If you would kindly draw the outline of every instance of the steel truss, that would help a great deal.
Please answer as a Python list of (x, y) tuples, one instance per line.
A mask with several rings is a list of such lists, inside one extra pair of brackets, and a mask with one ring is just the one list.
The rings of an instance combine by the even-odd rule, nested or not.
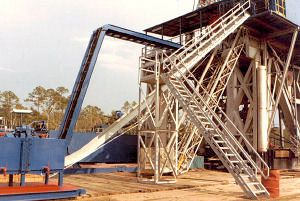
[[(245, 39), (247, 47), (255, 48), (257, 50), (255, 55), (248, 50), (245, 56), (254, 58), (249, 62), (235, 68), (227, 86), (226, 107), (226, 112), (229, 117), (239, 129), (248, 139), (256, 150), (261, 146), (275, 148), (288, 148), (294, 153), (295, 157), (299, 157), (299, 132), (300, 130), (298, 118), (298, 99), (300, 90), (299, 85), (299, 70), (297, 67), (290, 65), (290, 60), (293, 53), (294, 45), (298, 32), (296, 29), (286, 58), (267, 41), (261, 41), (250, 36), (246, 35)], [(288, 131), (289, 135), (285, 136), (283, 131), (280, 136), (276, 137), (274, 131), (274, 120), (277, 112), (282, 113), (280, 117), (279, 121), (283, 121), (284, 126)], [(260, 91), (259, 86), (263, 84), (258, 75), (259, 71), (258, 67), (262, 65), (265, 66), (266, 74), (264, 78), (266, 86), (265, 91)], [(265, 102), (265, 109), (267, 115), (262, 121), (258, 113), (260, 107), (259, 98), (263, 98)], [(261, 139), (260, 132), (263, 131), (268, 134), (264, 136), (267, 140), (262, 144), (258, 144)], [(264, 130), (261, 129), (263, 123)]]
[[(291, 134), (280, 138), (288, 138), (289, 146), (294, 155), (298, 157), (299, 139), (299, 130), (298, 115), (300, 90), (299, 83), (299, 67), (292, 66), (290, 63), (298, 31), (295, 31), (287, 57), (283, 57), (284, 54), (275, 48), (265, 39), (255, 38), (246, 27), (240, 27), (249, 16), (246, 10), (250, 8), (250, 1), (238, 4), (215, 22), (204, 29), (199, 36), (192, 38), (182, 47), (174, 52), (146, 47), (143, 51), (140, 64), (140, 97), (144, 94), (155, 93), (155, 101), (146, 107), (152, 118), (139, 125), (139, 177), (141, 181), (151, 181), (156, 183), (171, 182), (163, 178), (164, 173), (173, 173), (172, 182), (176, 181), (176, 176), (187, 171), (203, 140), (210, 145), (223, 164), (233, 176), (248, 197), (255, 198), (261, 195), (268, 196), (268, 192), (257, 177), (257, 172), (267, 179), (269, 167), (258, 152), (264, 153), (268, 150), (276, 111), (280, 110), (283, 122)], [(145, 111), (140, 111), (141, 116)]]

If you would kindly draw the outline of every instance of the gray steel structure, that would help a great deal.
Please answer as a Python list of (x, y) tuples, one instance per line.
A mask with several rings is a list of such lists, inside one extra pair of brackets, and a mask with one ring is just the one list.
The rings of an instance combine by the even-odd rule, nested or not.
[[(140, 109), (139, 116), (145, 118), (139, 123), (138, 177), (139, 181), (144, 182), (164, 183), (175, 182), (178, 174), (187, 171), (203, 140), (208, 143), (248, 197), (255, 198), (262, 196), (269, 196), (268, 192), (258, 179), (257, 173), (267, 178), (269, 168), (275, 164), (270, 163), (272, 158), (267, 156), (271, 149), (290, 150), (289, 160), (296, 160), (299, 156), (299, 123), (298, 119), (300, 90), (299, 83), (300, 49), (299, 26), (291, 22), (284, 17), (284, 13), (278, 13), (278, 9), (272, 10), (273, 6), (272, 1), (244, 1), (225, 0), (215, 1), (187, 14), (149, 28), (144, 31), (161, 36), (166, 39), (171, 39), (183, 45), (179, 50), (173, 51), (149, 47), (144, 47), (140, 60), (140, 102), (150, 94), (154, 94), (154, 101), (148, 103), (146, 109)], [(284, 123), (287, 132), (281, 132), (278, 142), (273, 143), (274, 129), (274, 120), (278, 109), (281, 114), (280, 118)]]

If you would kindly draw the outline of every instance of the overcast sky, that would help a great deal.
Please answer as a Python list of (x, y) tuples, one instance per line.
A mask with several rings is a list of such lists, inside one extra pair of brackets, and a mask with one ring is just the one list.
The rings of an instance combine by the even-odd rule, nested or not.
[[(21, 98), (25, 98), (32, 89), (39, 85), (49, 88), (55, 88), (59, 86), (65, 86), (71, 90), (76, 77), (91, 33), (97, 28), (105, 24), (111, 24), (134, 30), (139, 31), (192, 10), (193, 6), (193, 0), (114, 0), (109, 1), (99, 0), (0, 0), (0, 84), (0, 91), (12, 90)], [(108, 113), (114, 109), (120, 109), (126, 100), (132, 101), (137, 100), (138, 94), (138, 60), (142, 46), (110, 38), (105, 38), (91, 82), (86, 99), (84, 104), (98, 105), (104, 112)], [(300, 3), (296, 0), (288, 0), (288, 18), (300, 25), (300, 16), (296, 14), (300, 8)]]

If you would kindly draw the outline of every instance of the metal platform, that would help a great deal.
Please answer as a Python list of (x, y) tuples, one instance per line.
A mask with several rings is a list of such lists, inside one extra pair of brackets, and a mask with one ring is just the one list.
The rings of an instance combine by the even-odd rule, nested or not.
[(137, 43), (144, 45), (151, 46), (158, 48), (165, 49), (175, 49), (175, 50), (181, 47), (181, 45), (170, 41), (165, 40), (155, 37), (145, 34), (130, 30), (109, 24), (102, 27), (102, 30), (106, 31), (106, 35), (116, 38), (132, 42)]
[[(289, 43), (292, 39), (293, 33), (295, 29), (299, 29), (299, 26), (289, 20), (271, 9), (265, 9), (264, 1), (256, 0), (252, 2), (252, 9), (253, 15), (242, 25), (249, 29), (253, 35), (261, 38), (265, 38), (269, 42), (271, 42), (275, 47), (286, 51), (289, 47)], [(192, 31), (203, 28), (209, 25), (212, 21), (234, 5), (236, 1), (234, 0), (223, 0), (180, 16), (167, 21), (148, 28), (144, 30), (145, 32), (160, 35), (171, 37), (179, 36)], [(293, 58), (291, 63), (293, 63), (300, 66), (300, 32), (295, 45), (295, 49)]]
[(59, 199), (75, 197), (85, 194), (85, 190), (76, 188), (76, 187), (69, 185), (65, 185), (62, 187), (60, 187), (56, 185), (50, 185), (36, 184), (32, 184), (27, 186), (22, 187), (18, 186), (10, 187), (1, 187), (0, 190), (0, 200), (3, 201), (27, 201), (40, 200)]

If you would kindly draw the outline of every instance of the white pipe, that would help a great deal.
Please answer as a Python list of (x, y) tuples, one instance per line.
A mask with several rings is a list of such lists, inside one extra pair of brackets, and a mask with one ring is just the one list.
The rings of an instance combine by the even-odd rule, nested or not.
[(257, 92), (258, 98), (257, 96), (258, 112), (258, 130), (257, 128), (258, 134), (258, 152), (266, 152), (268, 148), (268, 112), (267, 108), (268, 106), (267, 99), (268, 101), (267, 80), (267, 70), (266, 66), (258, 65), (257, 70)]

